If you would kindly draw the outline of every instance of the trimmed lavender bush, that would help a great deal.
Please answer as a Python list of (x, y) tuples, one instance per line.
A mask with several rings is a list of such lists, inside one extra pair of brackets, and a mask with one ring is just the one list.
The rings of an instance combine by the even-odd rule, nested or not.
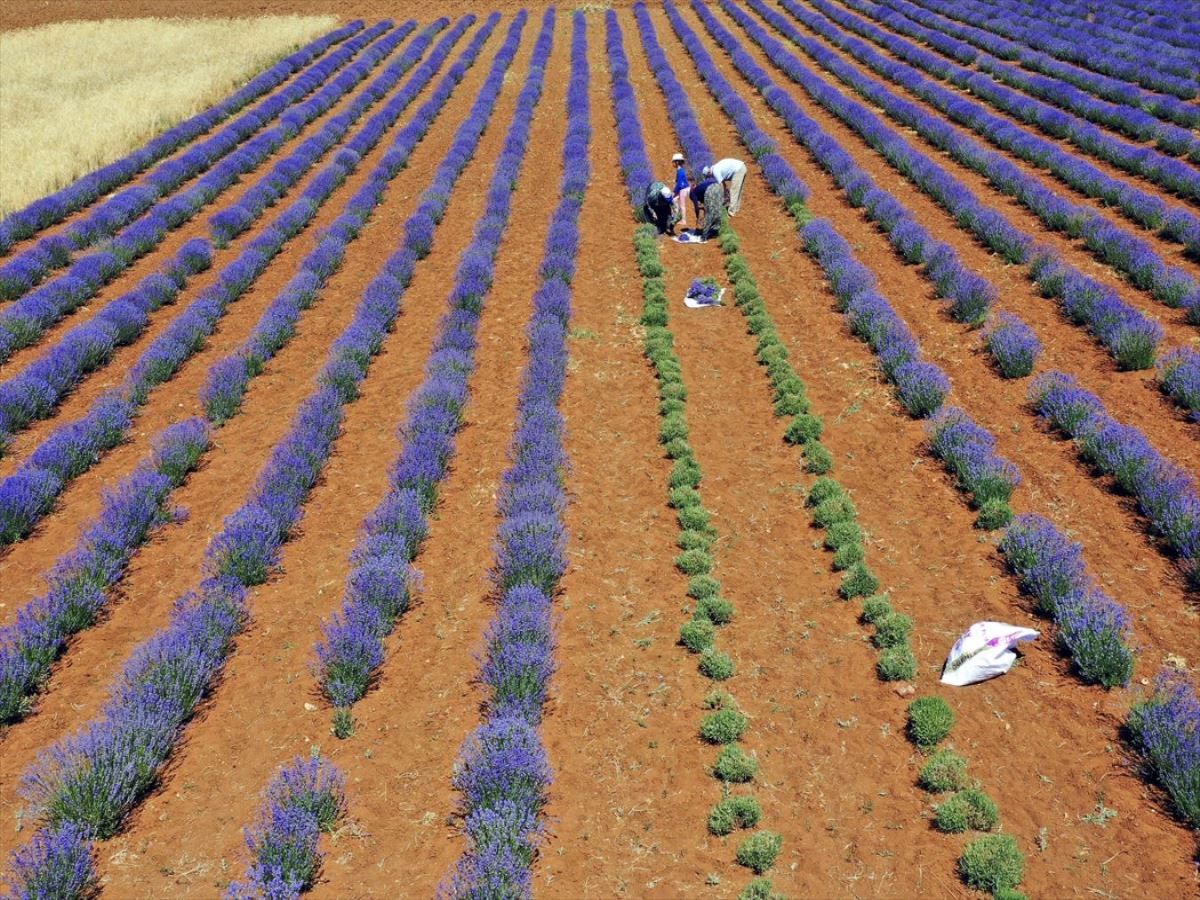
[(994, 454), (995, 438), (989, 431), (975, 423), (962, 409), (955, 407), (944, 407), (929, 423), (928, 429), (932, 451), (956, 477), (959, 487), (970, 494), (974, 505), (979, 509), (993, 501), (1007, 502), (1021, 481), (1020, 474), (1014, 464)]
[(1167, 792), (1180, 815), (1195, 827), (1200, 827), (1200, 706), (1195, 687), (1183, 673), (1165, 670), (1157, 676), (1152, 693), (1133, 707), (1127, 723), (1135, 744), (1155, 777)]
[(1039, 611), (1052, 617), (1060, 625), (1059, 638), (1083, 679), (1109, 688), (1127, 684), (1132, 675), (1134, 660), (1129, 613), (1096, 587), (1086, 572), (1080, 545), (1069, 541), (1047, 520), (1035, 514), (1016, 517), (998, 546), (1010, 568), (1016, 573), (1022, 590), (1033, 597)]
[(927, 417), (938, 409), (950, 388), (949, 379), (939, 367), (932, 363), (921, 361), (910, 361), (896, 368), (893, 377), (898, 389), (898, 397), (901, 403), (910, 414), (919, 418)]
[(992, 355), (1001, 374), (1006, 378), (1018, 378), (1028, 376), (1032, 372), (1042, 348), (1032, 329), (1022, 320), (1008, 312), (1001, 312), (991, 323), (984, 335), (985, 345)]

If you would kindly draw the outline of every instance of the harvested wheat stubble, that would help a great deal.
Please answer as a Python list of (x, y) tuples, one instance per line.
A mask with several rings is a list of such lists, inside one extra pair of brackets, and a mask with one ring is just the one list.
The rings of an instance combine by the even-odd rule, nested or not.
[[(6, 160), (0, 178), (0, 216), (119, 156), (157, 132), (198, 111), (277, 58), (334, 25), (333, 16), (270, 16), (251, 19), (142, 19), (96, 22), (65, 22), (26, 31), (0, 33), (0, 78), (5, 82), (0, 117), (7, 123), (0, 131), (0, 155)], [(61, 130), (63, 120), (74, 122), (75, 134), (64, 140)], [(162, 78), (163, 58), (171, 59), (172, 78)]]

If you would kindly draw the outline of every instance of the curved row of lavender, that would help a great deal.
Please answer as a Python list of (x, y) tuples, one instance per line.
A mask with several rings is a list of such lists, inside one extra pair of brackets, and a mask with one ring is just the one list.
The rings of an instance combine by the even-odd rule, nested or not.
[[(1149, 37), (1155, 40), (1194, 50), (1200, 50), (1200, 24), (1194, 4), (1177, 0), (1149, 0), (1139, 3), (1117, 3), (1097, 9), (1084, 2), (1070, 2), (1059, 0), (1053, 7), (1071, 18), (1087, 17), (1090, 9), (1095, 22), (1105, 24), (1117, 30), (1119, 35), (1128, 34)], [(1029, 12), (1029, 3), (1024, 8)]]
[[(531, 72), (518, 98), (516, 110), (488, 196), (488, 206), (471, 243), (464, 252), (426, 371), (426, 378), (410, 400), (408, 419), (399, 431), (404, 443), (390, 475), (390, 490), (364, 524), (363, 534), (351, 557), (352, 570), (341, 609), (324, 624), (322, 638), (315, 648), (320, 689), (335, 709), (335, 734), (344, 738), (352, 732), (351, 707), (367, 693), (384, 658), (383, 641), (408, 606), (415, 573), (411, 565), (423, 543), (439, 485), (447, 470), (468, 393), (467, 379), (472, 369), (478, 314), (491, 287), (493, 262), (510, 213), (511, 193), (525, 153), (533, 110), (540, 96), (544, 67), (552, 47), (553, 19), (545, 20), (533, 51)], [(475, 149), (500, 95), (505, 69), (496, 67), (455, 137), (452, 147), (412, 216), (405, 222), (403, 243), (387, 269), (367, 291), (384, 288), (390, 279), (411, 271), (414, 262), (428, 254), (456, 182)], [(509, 40), (515, 54), (514, 35)]]
[[(895, 131), (882, 124), (869, 110), (827, 86), (749, 16), (722, 0), (723, 5), (776, 65), (825, 106), (851, 125), (901, 173), (955, 215), (958, 223), (972, 232), (981, 242), (1010, 261), (1030, 262), (1027, 273), (1045, 296), (1057, 298), (1067, 320), (1085, 327), (1125, 370), (1153, 367), (1163, 332), (1161, 325), (1121, 299), (1117, 293), (1062, 261), (1052, 250), (1036, 247), (1029, 235), (1011, 226), (1004, 217), (980, 203), (976, 197), (929, 158), (911, 148)], [(937, 274), (945, 251), (913, 236), (921, 233), (902, 221), (902, 207), (886, 195), (868, 193), (870, 181), (857, 175), (857, 165), (843, 152), (830, 152), (831, 141), (811, 138), (813, 134), (825, 137), (819, 126), (809, 120), (808, 127), (790, 126), (794, 133), (838, 178), (853, 205), (864, 205), (869, 215), (879, 223), (906, 262), (927, 264), (922, 273), (942, 291)], [(808, 119), (782, 91), (763, 95), (773, 107), (792, 122), (799, 123)], [(770, 78), (759, 68), (751, 81), (763, 90)], [(714, 32), (728, 47), (733, 36), (723, 29)], [(719, 25), (705, 9), (706, 25)], [(1004, 359), (998, 360), (1002, 373), (1010, 370)], [(1047, 197), (1056, 202), (1058, 196), (1046, 191)]]
[[(1172, 156), (1188, 155), (1194, 162), (1200, 153), (1200, 145), (1190, 129), (1200, 123), (1200, 108), (1184, 103), (1168, 122), (1138, 106), (1103, 100), (1060, 79), (1029, 72), (923, 26), (896, 12), (867, 0), (845, 0), (845, 4), (865, 19), (825, 0), (817, 0), (813, 5), (829, 18), (879, 44), (907, 62), (972, 93), (1029, 124), (1035, 124), (1046, 133), (1060, 138), (1076, 135), (1081, 148), (1090, 153), (1105, 133), (1088, 127), (1075, 116), (1141, 141), (1154, 141), (1158, 149)], [(901, 34), (934, 48), (939, 54), (920, 49)], [(1071, 116), (1029, 98), (1043, 99)], [(887, 29), (878, 29), (869, 19), (885, 24)], [(976, 71), (958, 62), (977, 65)]]
[(227, 900), (294, 900), (311, 886), (320, 868), (322, 855), (317, 847), (321, 831), (331, 832), (344, 817), (347, 807), (344, 775), (331, 763), (319, 754), (306, 759), (298, 757), (276, 775), (264, 792), (264, 804), (256, 824), (245, 829), (245, 841), (252, 861), (245, 879), (231, 883), (226, 893)]
[(500, 517), (493, 574), (497, 595), (496, 611), (487, 631), (480, 680), (492, 690), (483, 723), (465, 740), (455, 770), (454, 785), (459, 790), (463, 825), (469, 845), (439, 893), (447, 898), (524, 897), (532, 896), (532, 865), (544, 828), (541, 816), (552, 771), (538, 733), (553, 667), (552, 601), (566, 568), (566, 532), (562, 514), (568, 501), (563, 481), (568, 462), (562, 440), (564, 424), (559, 408), (567, 370), (567, 337), (579, 240), (578, 221), (590, 178), (590, 119), (586, 13), (574, 12), (560, 200), (550, 222), (540, 269), (542, 281), (533, 298), (533, 310), (527, 327), (528, 357), (517, 405), (516, 427), (496, 506)]
[[(387, 185), (408, 160), (414, 146), (425, 135), (452, 92), (476, 58), (498, 22), (499, 13), (491, 16), (408, 126), (397, 135), (392, 148), (346, 206), (346, 210), (301, 264), (301, 270), (268, 308), (255, 332), (267, 332), (283, 304), (295, 304), (302, 290), (308, 306), (314, 302), (343, 255), (382, 198)], [(33, 691), (47, 678), (52, 657), (33, 670), (21, 660), (42, 653), (46, 626), (35, 603), (30, 614), (22, 611), (12, 637), (13, 653), (12, 666), (0, 654), (0, 723), (6, 719), (5, 709), (11, 705), (13, 717), (23, 712)], [(439, 68), (460, 36), (474, 21), (474, 16), (466, 16), (443, 39), (429, 59), (388, 105), (396, 109), (383, 109), (357, 137), (365, 141), (350, 148), (362, 157)], [(130, 553), (142, 539), (129, 531), (121, 552)], [(67, 630), (63, 627), (62, 639), (92, 624), (89, 616)], [(210, 367), (210, 385), (223, 369), (223, 360)], [(104, 587), (118, 580), (123, 572), (113, 571)], [(230, 417), (208, 415), (214, 424), (221, 424)], [(158, 440), (166, 442), (176, 426), (170, 427)], [(281, 333), (276, 322), (276, 332), (284, 341), (291, 335)], [(104, 602), (103, 597), (86, 600), (90, 604)], [(57, 642), (55, 654), (61, 652), (63, 641)], [(198, 463), (200, 450), (191, 465)]]
[[(122, 257), (136, 258), (153, 247), (151, 224), (158, 223), (163, 232), (186, 221), (186, 209), (178, 204), (166, 206), (164, 198), (183, 183), (201, 174), (314, 91), (338, 68), (337, 59), (350, 59), (348, 53), (361, 39), (357, 40), (299, 76), (284, 90), (268, 98), (214, 135), (198, 143), (177, 159), (164, 163), (143, 181), (106, 199), (85, 217), (17, 254), (9, 261), (0, 266), (0, 300), (16, 299), (38, 284), (52, 271), (69, 264), (74, 251), (84, 249), (106, 239), (112, 239), (111, 246), (106, 247)], [(388, 43), (393, 47), (417, 26), (411, 20), (389, 36)], [(137, 229), (116, 233), (149, 210), (151, 217)], [(221, 186), (223, 181), (218, 178), (207, 180), (211, 191)], [(173, 214), (169, 220), (162, 214), (164, 207)], [(288, 116), (282, 124), (294, 123), (294, 116)], [(371, 48), (376, 54), (384, 44)], [(238, 171), (227, 166), (226, 171)]]
[(1185, 81), (1197, 79), (1196, 64), (1200, 57), (1194, 50), (1151, 36), (1140, 35), (1128, 30), (1115, 30), (1102, 17), (1084, 16), (1063, 16), (1055, 7), (1034, 12), (1029, 6), (1008, 0), (992, 0), (990, 8), (970, 1), (965, 6), (969, 12), (985, 11), (996, 34), (1019, 40), (1030, 30), (1042, 40), (1049, 38), (1058, 45), (1079, 40), (1082, 34), (1090, 47), (1111, 58), (1148, 66), (1170, 76), (1180, 77)]
[[(1130, 613), (1100, 589), (1086, 571), (1077, 550), (1064, 582), (1064, 548), (1076, 547), (1048, 520), (1032, 513), (1015, 518), (1000, 546), (1022, 589), (1039, 601), (1040, 608), (1055, 619), (1062, 644), (1082, 679), (1109, 687), (1128, 683), (1134, 657)], [(1138, 733), (1138, 744), (1156, 777), (1182, 811), (1196, 803), (1200, 753), (1200, 705), (1193, 686), (1164, 675), (1154, 693), (1134, 710), (1130, 723), (1133, 729), (1140, 709), (1149, 710), (1146, 726)], [(818, 219), (801, 227), (801, 237), (820, 264), (851, 317), (863, 309), (864, 321), (851, 327), (868, 341), (885, 368), (919, 348), (886, 300), (867, 288), (874, 279), (831, 225)], [(994, 454), (995, 437), (954, 407), (944, 407), (929, 423), (933, 446), (964, 491), (990, 499), (1010, 493), (1019, 474), (1011, 463)], [(718, 72), (705, 48), (668, 0), (664, 5), (673, 27), (691, 53), (702, 79), (723, 105), (735, 101), (737, 93)], [(732, 57), (747, 71), (752, 84), (766, 83), (770, 80), (734, 41)], [(1040, 600), (1042, 592), (1050, 585), (1065, 586), (1054, 603)], [(706, 27), (719, 26), (695, 1)], [(1023, 541), (1025, 533), (1036, 533), (1038, 540)]]
[[(132, 342), (149, 325), (149, 314), (177, 296), (160, 302), (157, 292), (146, 287), (153, 275), (132, 290), (106, 305), (96, 317), (71, 329), (63, 338), (19, 374), (0, 385), (0, 453), (11, 435), (34, 421), (48, 417), (71, 389), (87, 374), (106, 364), (118, 347)], [(350, 109), (332, 119), (316, 134), (283, 159), (236, 203), (214, 218), (230, 215), (236, 219), (238, 232), (246, 229), (339, 142), (353, 123), (377, 100), (383, 97), (425, 53), (435, 34), (449, 23), (443, 18), (422, 32), (395, 63), (358, 96)], [(187, 244), (198, 242), (207, 248), (207, 242), (195, 238)]]
[[(0, 312), (0, 363), (8, 359), (16, 350), (36, 344), (46, 329), (81, 306), (120, 273), (159, 244), (170, 230), (186, 221), (298, 133), (299, 129), (323, 114), (367, 76), (399, 43), (395, 33), (385, 36), (311, 98), (286, 114), (286, 121), (251, 140), (189, 188), (157, 205), (150, 214), (127, 227), (103, 248), (74, 261), (63, 274), (33, 290)], [(285, 178), (278, 186), (280, 193), (290, 184)], [(265, 181), (270, 192), (274, 192), (275, 182)], [(375, 34), (376, 28), (363, 34), (363, 38)], [(391, 22), (384, 22), (379, 29), (390, 28)], [(317, 148), (309, 146), (309, 154)]]
[[(1159, 69), (1162, 56), (1157, 54), (1150, 58), (1144, 55), (1136, 61), (1126, 60), (1114, 55), (1106, 43), (1088, 39), (1078, 34), (1058, 38), (1050, 29), (1043, 33), (1044, 26), (1031, 27), (1009, 20), (986, 18), (992, 8), (964, 0), (949, 3), (942, 0), (918, 0), (917, 6), (938, 14), (929, 24), (953, 34), (971, 28), (963, 38), (981, 40), (978, 31), (991, 36), (999, 34), (1010, 46), (1016, 42), (1029, 48), (1108, 76), (1183, 100), (1195, 99), (1200, 87), (1195, 80)], [(965, 27), (954, 27), (954, 22), (964, 23)], [(897, 0), (884, 0), (893, 6)]]
[[(1187, 102), (1168, 94), (1146, 91), (1132, 83), (1060, 61), (1050, 55), (979, 29), (963, 25), (937, 15), (919, 6), (899, 0), (883, 0), (892, 13), (884, 24), (892, 25), (893, 19), (898, 30), (909, 34), (910, 22), (926, 30), (913, 34), (943, 53), (968, 64), (978, 59), (981, 68), (989, 68), (989, 59), (996, 58), (1017, 62), (1021, 68), (1074, 85), (1098, 97), (1146, 111), (1159, 118), (1190, 128), (1196, 124), (1196, 109)], [(994, 56), (980, 56), (976, 48)]]
[[(1166, 264), (1146, 242), (1091, 211), (1056, 194), (999, 153), (988, 150), (916, 104), (898, 99), (883, 84), (858, 72), (818, 42), (806, 38), (787, 19), (757, 0), (750, 0), (748, 5), (826, 70), (884, 110), (889, 117), (914, 131), (962, 164), (984, 176), (1000, 193), (1014, 197), (1051, 229), (1082, 239), (1093, 256), (1129, 278), (1134, 285), (1169, 307), (1187, 309), (1194, 324), (1200, 324), (1200, 285), (1185, 271)], [(795, 55), (777, 46), (771, 60), (824, 106), (848, 124), (895, 167), (969, 227), (984, 242), (1013, 262), (1026, 261), (1033, 238), (1008, 224), (997, 233), (994, 228), (981, 229), (972, 222), (978, 199), (929, 156), (912, 148), (896, 130), (889, 127), (865, 106), (849, 99), (806, 68)], [(725, 0), (720, 1), (759, 45), (778, 44), (754, 19)], [(1200, 185), (1200, 174), (1193, 174)]]
[[(1079, 42), (1081, 34), (1091, 49), (1099, 51), (1105, 57), (1148, 67), (1166, 75), (1176, 76), (1186, 84), (1200, 78), (1195, 65), (1200, 58), (1194, 50), (1156, 39), (1113, 29), (1102, 21), (1093, 21), (1091, 16), (1064, 17), (1051, 14), (1049, 10), (1032, 11), (1028, 6), (1008, 0), (991, 0), (986, 4), (969, 0), (960, 6), (972, 13), (986, 16), (993, 31), (1014, 40), (1052, 41), (1055, 48), (1064, 48)], [(1194, 83), (1189, 86), (1194, 92), (1197, 87)]]
[[(331, 47), (352, 37), (363, 29), (365, 24), (362, 20), (356, 20), (319, 38), (269, 68), (224, 100), (165, 131), (128, 155), (82, 176), (71, 184), (7, 216), (0, 224), (0, 254), (7, 254), (13, 245), (60, 221), (131, 180), (158, 160), (195, 139), (238, 112), (251, 102), (281, 84), (293, 74), (322, 55)], [(147, 177), (146, 185), (160, 193), (173, 189), (170, 183), (183, 181), (207, 153), (195, 154), (191, 149)], [(275, 107), (273, 103), (256, 107), (251, 115), (260, 116)]]
[[(62, 871), (64, 878), (77, 876), (79, 860), (90, 861), (91, 841), (112, 836), (153, 785), (200, 699), (212, 689), (248, 616), (248, 588), (263, 583), (278, 565), (279, 550), (301, 516), (303, 505), (328, 460), (344, 415), (343, 406), (355, 400), (359, 385), (398, 315), (406, 281), (394, 277), (383, 289), (363, 293), (353, 319), (333, 345), (313, 391), (301, 405), (284, 437), (276, 444), (247, 501), (229, 516), (206, 550), (199, 587), (178, 600), (170, 624), (141, 644), (133, 653), (115, 683), (99, 718), (45, 751), (22, 779), (22, 794), (43, 823), (33, 840), (14, 854), (11, 867), (18, 880), (18, 890)], [(514, 23), (492, 71), (500, 80), (514, 56), (524, 22), (523, 13)]]
[[(1045, 169), (1082, 194), (1118, 209), (1129, 219), (1164, 238), (1183, 243), (1191, 254), (1200, 256), (1200, 218), (1182, 206), (1169, 206), (1161, 197), (1108, 175), (1072, 153), (1062, 151), (1055, 142), (1036, 137), (1020, 126), (988, 112), (983, 106), (922, 76), (906, 63), (889, 59), (826, 20), (789, 0), (781, 4), (791, 15), (876, 72), (923, 99), (954, 121), (970, 128), (996, 146), (1041, 169)], [(1004, 88), (986, 89), (984, 76), (940, 59), (821, 0), (812, 0), (819, 10), (845, 27), (867, 34), (873, 41), (906, 59), (915, 58), (961, 89), (979, 95), (1025, 122), (1047, 120), (1053, 124), (1047, 131), (1059, 138), (1084, 128), (1072, 142), (1086, 151), (1105, 139), (1094, 127)], [(1200, 191), (1200, 178), (1184, 163), (1177, 164), (1183, 171), (1181, 181), (1168, 171), (1162, 177), (1143, 171), (1143, 175), (1169, 189), (1182, 186), (1187, 196), (1191, 180)], [(1144, 158), (1146, 149), (1127, 145), (1129, 152)], [(1101, 159), (1109, 155), (1099, 151)]]
[[(327, 199), (396, 120), (402, 107), (412, 100), (412, 92), (404, 88), (385, 107), (372, 117), (324, 170), (312, 180), (295, 202), (252, 240), (241, 254), (228, 264), (211, 287), (205, 289), (138, 358), (120, 387), (101, 396), (82, 419), (62, 425), (33, 452), (15, 473), (0, 483), (0, 546), (25, 536), (47, 514), (66, 485), (96, 463), (104, 452), (121, 442), (138, 408), (146, 402), (152, 390), (169, 379), (202, 346), (230, 305), (249, 290), (284, 246), (304, 229)], [(329, 233), (332, 241), (319, 241), (302, 268), (284, 290), (292, 304), (311, 305), (322, 282), (341, 261), (341, 238), (355, 235), (381, 196), (380, 190), (406, 163), (410, 138), (424, 134), (439, 106), (426, 105), (397, 139), (396, 152), (387, 155)], [(423, 66), (408, 84), (425, 82), (433, 71)], [(440, 61), (448, 49), (444, 42), (438, 51)]]

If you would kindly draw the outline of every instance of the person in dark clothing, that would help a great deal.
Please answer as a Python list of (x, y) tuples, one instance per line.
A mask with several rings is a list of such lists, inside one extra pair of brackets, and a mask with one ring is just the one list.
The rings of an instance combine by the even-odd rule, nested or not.
[(675, 212), (672, 191), (667, 185), (660, 181), (655, 181), (650, 184), (646, 192), (643, 210), (647, 221), (656, 227), (660, 235), (674, 233)]
[(696, 233), (706, 240), (716, 238), (725, 213), (723, 189), (720, 184), (711, 176), (691, 187), (690, 195), (697, 222)]

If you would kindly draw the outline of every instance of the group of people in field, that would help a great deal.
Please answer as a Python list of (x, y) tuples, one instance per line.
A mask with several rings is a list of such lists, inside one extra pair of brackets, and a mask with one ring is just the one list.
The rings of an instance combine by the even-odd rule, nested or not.
[(736, 216), (741, 208), (742, 191), (747, 171), (746, 163), (738, 159), (726, 158), (704, 166), (700, 173), (700, 179), (693, 184), (689, 176), (686, 159), (682, 153), (675, 153), (671, 159), (675, 172), (673, 187), (662, 181), (654, 181), (647, 188), (644, 204), (645, 218), (662, 234), (674, 236), (677, 224), (688, 230), (687, 208), (690, 202), (696, 224), (692, 233), (704, 240), (715, 238), (725, 215)]

